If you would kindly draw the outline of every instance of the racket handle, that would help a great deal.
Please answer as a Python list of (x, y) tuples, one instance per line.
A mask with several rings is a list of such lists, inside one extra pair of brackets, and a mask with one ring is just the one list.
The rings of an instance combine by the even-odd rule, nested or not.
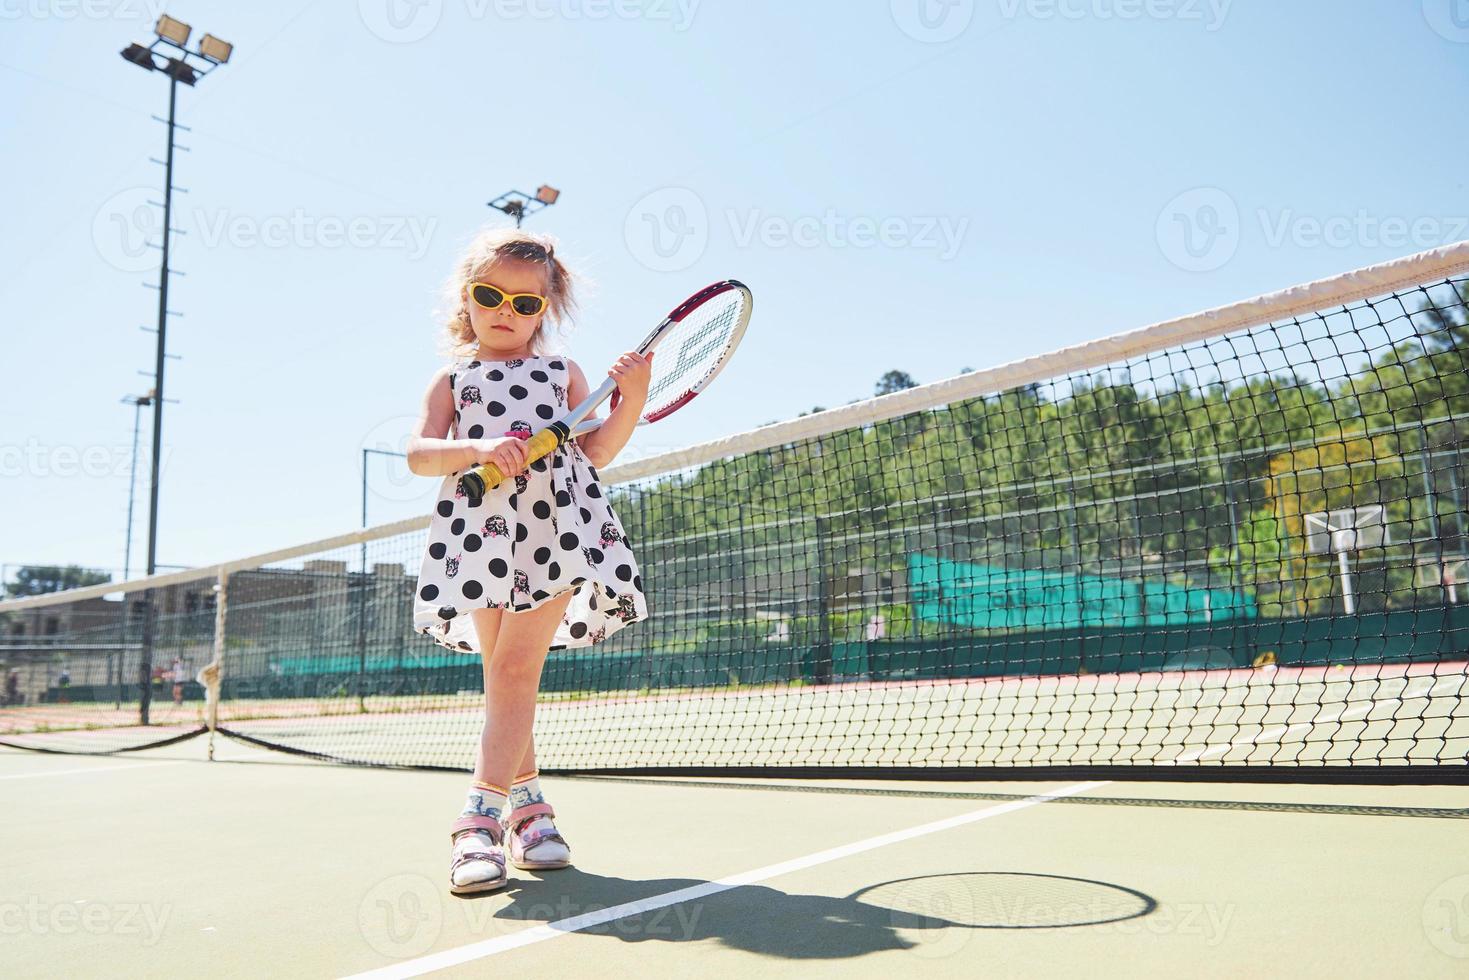
[[(466, 497), (472, 502), (479, 502), (487, 492), (499, 486), (506, 478), (495, 463), (483, 463), (471, 468), (460, 478)], [(532, 436), (526, 443), (528, 465), (556, 451), (564, 440), (566, 429), (563, 423), (558, 422)]]
[(468, 500), (476, 503), (480, 501), (488, 490), (500, 484), (503, 480), (503, 475), (496, 464), (490, 463), (476, 465), (464, 473), (460, 479), (460, 484)]

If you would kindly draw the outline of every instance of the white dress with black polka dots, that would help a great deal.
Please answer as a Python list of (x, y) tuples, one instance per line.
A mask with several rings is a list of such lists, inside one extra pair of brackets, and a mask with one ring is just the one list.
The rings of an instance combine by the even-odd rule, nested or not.
[[(637, 564), (618, 517), (600, 487), (596, 470), (573, 440), (491, 491), (476, 505), (464, 495), (457, 472), (445, 477), (430, 527), (414, 605), (414, 628), (453, 650), (480, 651), (480, 645), (468, 612), (476, 607), (527, 611), (569, 590), (574, 593), (551, 645), (551, 650), (588, 646), (649, 615)], [(494, 438), (513, 432), (535, 432), (566, 411), (569, 373), (565, 358), (553, 354), (505, 361), (461, 361), (454, 364), (448, 379), (455, 403), (455, 432), (458, 438)]]

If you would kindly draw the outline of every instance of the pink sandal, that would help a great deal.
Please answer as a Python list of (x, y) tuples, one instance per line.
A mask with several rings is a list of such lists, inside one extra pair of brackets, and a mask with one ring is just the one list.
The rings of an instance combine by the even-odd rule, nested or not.
[[(549, 804), (542, 802), (517, 808), (510, 814), (509, 833), (509, 847), (511, 863), (519, 870), (545, 870), (570, 867), (569, 845), (555, 828), (521, 832), (522, 828), (530, 821), (539, 816), (554, 818), (554, 810)], [(565, 850), (567, 856), (548, 859), (538, 859), (528, 856), (530, 852), (543, 845), (552, 842), (560, 844)]]
[[(502, 888), (509, 882), (505, 869), (505, 857), (501, 848), (505, 830), (498, 820), (491, 817), (466, 816), (458, 819), (451, 826), (451, 841), (462, 831), (470, 830), (483, 831), (489, 834), (494, 846), (492, 850), (480, 849), (460, 851), (456, 850), (452, 858), (450, 870), (450, 892), (457, 895), (475, 894), (492, 891)], [(454, 872), (465, 865), (474, 862), (481, 862), (495, 865), (499, 871), (498, 877), (457, 884), (454, 880)]]

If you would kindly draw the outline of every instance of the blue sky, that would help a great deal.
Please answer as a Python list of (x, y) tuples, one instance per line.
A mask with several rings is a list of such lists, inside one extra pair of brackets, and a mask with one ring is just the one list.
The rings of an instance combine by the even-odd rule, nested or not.
[[(637, 433), (624, 458), (671, 449), (864, 397), (890, 368), (930, 382), (1467, 237), (1465, 90), (1469, 90), (1469, 16), (1455, 0), (954, 0), (778, 3), (731, 0), (331, 0), (237, 4), (183, 1), (168, 13), (237, 44), (233, 61), (180, 95), (180, 142), (175, 253), (169, 366), (159, 563), (203, 564), (324, 537), (359, 525), (360, 448), (400, 445), (437, 363), (434, 294), (466, 237), (495, 216), (484, 204), (500, 191), (561, 187), (561, 203), (529, 220), (556, 235), (584, 284), (582, 317), (564, 346), (595, 380), (680, 297), (715, 278), (740, 277), (756, 292), (756, 319), (735, 363), (699, 407)], [(0, 241), (0, 561), (122, 566), (133, 411), (121, 399), (147, 389), (153, 358), (157, 253), (142, 247), (157, 221), (145, 201), (158, 198), (167, 84), (117, 57), (126, 42), (149, 39), (156, 7), (145, 0), (0, 0), (0, 150), (7, 232)], [(372, 524), (428, 512), (438, 483), (379, 460), (369, 470)], [(133, 564), (138, 569), (146, 539), (146, 479), (140, 478)]]

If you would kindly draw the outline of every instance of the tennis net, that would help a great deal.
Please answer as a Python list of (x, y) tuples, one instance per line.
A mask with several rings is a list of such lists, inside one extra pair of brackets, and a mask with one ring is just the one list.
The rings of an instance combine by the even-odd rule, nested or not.
[[(550, 653), (535, 726), (543, 771), (990, 778), (1089, 775), (1132, 778), (1463, 781), (1469, 772), (1469, 627), (1464, 438), (1469, 429), (1469, 243), (1462, 243), (1161, 324), (612, 468), (601, 474), (638, 557), (651, 617), (592, 647)], [(278, 749), (360, 764), (470, 769), (484, 716), (479, 655), (450, 652), (411, 631), (410, 612), (427, 517), (201, 569), (0, 603), (0, 656), (9, 674), (0, 743), (52, 751), (121, 752), (210, 732)], [(217, 674), (217, 699), (192, 678), (208, 663)]]

